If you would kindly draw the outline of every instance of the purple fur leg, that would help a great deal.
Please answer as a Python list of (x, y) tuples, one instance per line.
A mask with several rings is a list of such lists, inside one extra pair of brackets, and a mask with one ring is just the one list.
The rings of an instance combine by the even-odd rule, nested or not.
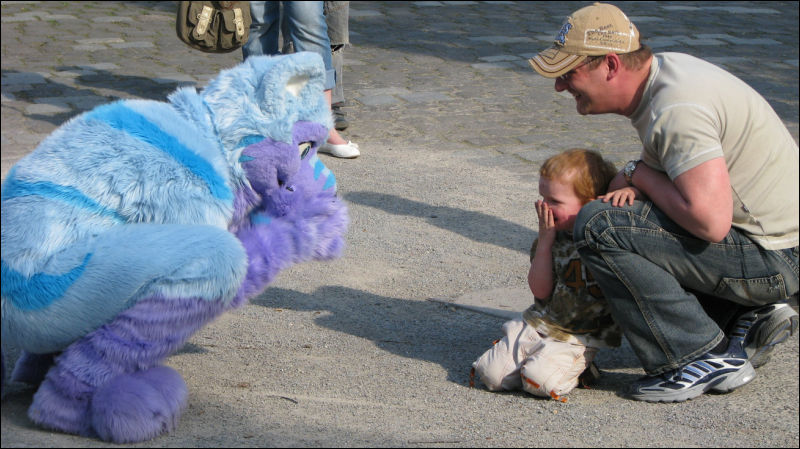
[[(173, 429), (185, 399), (186, 386), (177, 374), (165, 368), (154, 368), (166, 357), (179, 349), (194, 332), (219, 315), (225, 307), (221, 301), (208, 301), (194, 298), (180, 299), (168, 299), (155, 297), (143, 300), (121, 314), (112, 321), (70, 345), (56, 360), (36, 394), (27, 414), (35, 423), (45, 428), (86, 436), (96, 436), (99, 431), (103, 432), (103, 440), (133, 442), (135, 438), (145, 439)], [(118, 389), (125, 399), (139, 394), (146, 404), (127, 414), (122, 413), (111, 404), (111, 398)], [(126, 402), (119, 402), (119, 407), (126, 408)], [(94, 400), (94, 394), (100, 394), (100, 399)], [(115, 416), (102, 416), (110, 412)], [(101, 427), (95, 430), (93, 423)]]
[(45, 376), (50, 368), (54, 363), (54, 358), (57, 353), (43, 354), (35, 354), (22, 351), (20, 357), (16, 363), (14, 370), (11, 375), (11, 380), (25, 383), (33, 385), (38, 385), (44, 380)]
[(226, 309), (221, 301), (210, 301), (194, 298), (165, 298), (155, 297), (139, 301), (136, 306), (122, 313), (113, 321), (87, 336), (95, 348), (103, 354), (104, 362), (113, 366), (116, 371), (130, 373), (160, 364), (163, 359), (180, 349), (195, 332), (219, 316)]
[(157, 366), (145, 371), (119, 375), (97, 390), (93, 398), (91, 407), (92, 425), (100, 439), (120, 444), (140, 442), (171, 431), (177, 426), (180, 414), (186, 406), (187, 396), (187, 387), (180, 375), (174, 370), (165, 366)]

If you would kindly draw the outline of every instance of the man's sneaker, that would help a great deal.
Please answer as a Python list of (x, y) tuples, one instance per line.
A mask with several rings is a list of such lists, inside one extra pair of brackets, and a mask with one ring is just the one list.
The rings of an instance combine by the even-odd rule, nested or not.
[(775, 303), (749, 311), (739, 316), (729, 336), (733, 338), (737, 337), (744, 339), (744, 348), (750, 361), (754, 368), (758, 368), (767, 362), (774, 347), (796, 333), (798, 328), (798, 315), (788, 303)]
[(631, 385), (627, 393), (632, 399), (651, 402), (681, 402), (698, 396), (709, 391), (721, 393), (727, 393), (750, 382), (755, 376), (755, 372), (744, 351), (741, 338), (733, 338), (726, 352), (722, 354), (707, 353), (698, 359), (687, 364), (682, 367), (660, 375), (643, 377)]

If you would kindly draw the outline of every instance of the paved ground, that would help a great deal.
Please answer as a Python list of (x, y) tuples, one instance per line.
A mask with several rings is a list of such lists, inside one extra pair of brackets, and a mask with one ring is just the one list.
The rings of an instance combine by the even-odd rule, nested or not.
[[(614, 116), (580, 117), (575, 112), (573, 99), (553, 92), (552, 83), (532, 73), (524, 59), (547, 45), (567, 14), (586, 3), (568, 2), (353, 2), (351, 6), (351, 47), (346, 51), (345, 88), (352, 127), (343, 134), (361, 145), (363, 156), (354, 160), (326, 159), (350, 208), (352, 222), (345, 257), (332, 263), (314, 263), (291, 268), (249, 306), (227, 315), (193, 337), (188, 346), (167, 361), (186, 378), (191, 402), (176, 432), (140, 445), (145, 447), (262, 446), (661, 446), (798, 447), (798, 337), (784, 343), (751, 384), (729, 395), (707, 395), (683, 404), (655, 405), (622, 399), (615, 393), (642, 373), (629, 347), (601, 353), (598, 360), (604, 375), (594, 390), (576, 390), (566, 404), (532, 398), (521, 393), (496, 394), (468, 387), (469, 366), (499, 335), (503, 315), (526, 307), (527, 250), (537, 228), (534, 207), (539, 163), (554, 153), (575, 146), (599, 149), (618, 164), (636, 155), (639, 143), (627, 119)], [(204, 85), (218, 70), (238, 63), (242, 54), (208, 55), (188, 49), (174, 36), (174, 2), (108, 2), (2, 2), (2, 175), (63, 121), (96, 105), (120, 98), (162, 99), (179, 85)], [(693, 53), (723, 66), (762, 92), (798, 139), (798, 4), (794, 2), (634, 2), (623, 5), (652, 48)], [(2, 447), (101, 447), (101, 442), (37, 429), (24, 415), (34, 390), (12, 383), (2, 403)]]

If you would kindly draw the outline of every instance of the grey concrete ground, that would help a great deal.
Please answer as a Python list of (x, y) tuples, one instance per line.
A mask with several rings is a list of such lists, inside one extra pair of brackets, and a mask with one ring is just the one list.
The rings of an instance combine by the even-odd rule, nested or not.
[[(344, 258), (330, 263), (312, 263), (287, 269), (260, 297), (197, 333), (182, 351), (166, 361), (186, 378), (191, 401), (176, 431), (137, 446), (148, 447), (338, 446), (405, 447), (635, 446), (798, 447), (798, 336), (780, 346), (752, 383), (728, 395), (706, 395), (682, 404), (648, 404), (623, 399), (616, 393), (643, 373), (627, 344), (597, 357), (604, 376), (593, 390), (576, 390), (565, 403), (533, 398), (522, 393), (492, 393), (468, 386), (469, 365), (498, 338), (503, 320), (491, 312), (521, 310), (529, 301), (524, 294), (528, 249), (537, 228), (535, 210), (538, 165), (550, 155), (573, 146), (599, 149), (619, 165), (637, 154), (638, 140), (626, 118), (614, 116), (578, 117), (571, 98), (554, 92), (551, 82), (532, 73), (524, 59), (548, 45), (566, 15), (587, 3), (569, 2), (351, 2), (352, 47), (346, 50), (345, 89), (351, 126), (343, 135), (360, 144), (363, 156), (354, 160), (325, 159), (350, 206), (352, 222)], [(174, 2), (2, 2), (2, 175), (63, 121), (94, 106), (120, 98), (162, 99), (179, 85), (202, 85), (219, 70), (237, 63), (242, 54), (208, 55), (186, 48), (174, 35)], [(704, 57), (730, 70), (763, 93), (798, 139), (798, 2), (633, 2), (622, 5), (656, 51), (681, 51)], [(25, 416), (34, 389), (11, 383), (2, 402), (2, 447), (103, 447), (103, 442), (38, 429)], [(488, 314), (459, 306), (472, 304)]]

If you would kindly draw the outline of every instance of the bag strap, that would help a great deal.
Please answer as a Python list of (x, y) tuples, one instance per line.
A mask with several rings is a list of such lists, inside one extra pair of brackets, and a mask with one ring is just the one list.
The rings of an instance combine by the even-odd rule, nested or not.
[[(202, 10), (198, 17), (198, 23), (196, 27), (196, 32), (202, 36), (206, 32), (211, 21), (213, 10), (210, 6), (203, 6)], [(238, 33), (238, 26), (237, 31)]]

